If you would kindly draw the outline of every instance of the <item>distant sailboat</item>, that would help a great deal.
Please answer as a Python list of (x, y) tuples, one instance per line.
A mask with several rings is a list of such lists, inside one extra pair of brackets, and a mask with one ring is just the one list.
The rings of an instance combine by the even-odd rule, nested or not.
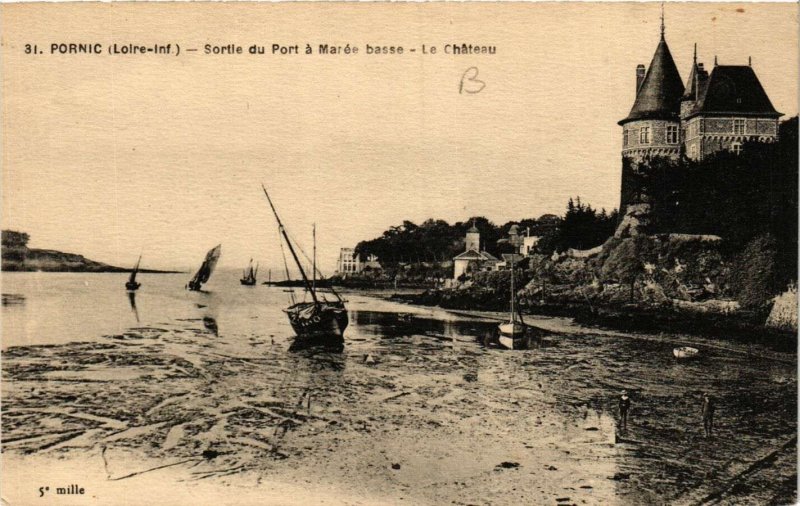
[(313, 280), (309, 280), (306, 274), (268, 193), (262, 185), (264, 191), (277, 222), (280, 234), (288, 247), (301, 275), (306, 290), (310, 295), (313, 301), (294, 303), (283, 311), (287, 313), (291, 326), (299, 338), (311, 338), (342, 339), (343, 333), (349, 322), (347, 310), (341, 297), (331, 289), (331, 293), (336, 297), (336, 301), (329, 301), (319, 296), (316, 286), (316, 242), (314, 233), (315, 245), (314, 249)]
[(207, 254), (201, 266), (187, 285), (187, 289), (194, 291), (199, 291), (204, 283), (208, 281), (216, 265), (221, 253), (221, 244), (211, 249)]
[(240, 280), (240, 284), (248, 286), (252, 286), (256, 284), (256, 276), (258, 268), (257, 264), (254, 270), (253, 265), (253, 261), (251, 257), (248, 267), (243, 271), (243, 276)]
[(511, 292), (510, 321), (498, 326), (499, 335), (498, 340), (500, 345), (508, 349), (527, 349), (530, 344), (530, 338), (528, 334), (528, 329), (521, 316), (515, 303), (516, 301), (514, 267), (514, 258), (512, 254), (511, 261)]
[(132, 271), (128, 280), (125, 285), (127, 290), (134, 291), (138, 289), (141, 285), (141, 283), (136, 282), (136, 277), (138, 273), (141, 259), (141, 255), (140, 255)]

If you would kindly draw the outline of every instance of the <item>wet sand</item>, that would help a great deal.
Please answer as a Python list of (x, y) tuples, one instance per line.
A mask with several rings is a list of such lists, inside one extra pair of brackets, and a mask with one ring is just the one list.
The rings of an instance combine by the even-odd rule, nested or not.
[[(511, 352), (483, 347), (481, 341), (496, 325), (490, 320), (432, 314), (430, 310), (367, 300), (351, 304), (351, 324), (342, 354), (315, 349), (290, 351), (290, 335), (229, 335), (198, 318), (139, 328), (92, 342), (6, 348), (3, 354), (3, 489), (11, 505), (39, 502), (39, 486), (79, 483), (102, 504), (124, 504), (134, 496), (153, 504), (195, 503), (202, 497), (224, 504), (518, 504), (793, 503), (796, 477), (796, 356), (736, 345), (704, 348), (703, 359), (683, 363), (672, 358), (673, 339), (657, 336), (627, 336), (578, 327), (564, 319), (542, 319), (537, 323), (551, 331), (534, 350)], [(700, 391), (710, 391), (717, 399), (716, 435), (704, 439), (700, 414)], [(627, 432), (617, 428), (617, 394), (627, 388), (634, 400)], [(81, 498), (59, 496), (59, 504), (86, 504)], [(409, 320), (396, 317), (399, 310), (417, 314)], [(172, 496), (156, 491), (166, 485)]]

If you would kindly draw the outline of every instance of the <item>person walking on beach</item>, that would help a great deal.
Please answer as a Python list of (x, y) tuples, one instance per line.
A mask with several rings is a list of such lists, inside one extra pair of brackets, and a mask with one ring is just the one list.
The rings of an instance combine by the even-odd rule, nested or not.
[(621, 395), (619, 399), (619, 408), (622, 427), (622, 430), (627, 430), (627, 425), (628, 413), (630, 408), (631, 402), (630, 398), (627, 394), (627, 391), (623, 390)]
[(713, 430), (713, 420), (715, 409), (715, 403), (713, 398), (706, 392), (703, 395), (702, 413), (705, 437), (711, 437)]

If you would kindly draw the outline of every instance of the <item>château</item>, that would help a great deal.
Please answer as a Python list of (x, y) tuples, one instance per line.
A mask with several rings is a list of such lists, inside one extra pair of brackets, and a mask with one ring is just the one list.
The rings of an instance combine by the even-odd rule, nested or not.
[(718, 65), (716, 56), (710, 73), (697, 59), (697, 46), (695, 45), (694, 58), (688, 80), (684, 85), (665, 39), (664, 21), (662, 13), (660, 40), (648, 69), (641, 64), (636, 67), (636, 97), (632, 108), (627, 117), (617, 123), (623, 127), (622, 157), (637, 161), (656, 156), (676, 159), (683, 157), (693, 160), (700, 160), (716, 152), (727, 150), (739, 154), (745, 141), (774, 142), (778, 140), (778, 120), (783, 114), (775, 110), (751, 65)]

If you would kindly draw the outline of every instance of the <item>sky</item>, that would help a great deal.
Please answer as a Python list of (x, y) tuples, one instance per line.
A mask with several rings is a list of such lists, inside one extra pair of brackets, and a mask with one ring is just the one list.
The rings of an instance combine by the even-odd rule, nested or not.
[[(310, 252), (312, 224), (316, 223), (320, 266), (331, 273), (340, 247), (350, 247), (406, 220), (444, 219), (452, 223), (480, 214), (498, 223), (563, 211), (570, 195), (599, 208), (615, 208), (619, 200), (621, 129), (616, 123), (627, 115), (634, 100), (636, 64), (649, 64), (659, 39), (660, 3), (477, 4), (45, 4), (3, 5), (3, 228), (29, 232), (30, 246), (78, 253), (99, 261), (127, 267), (143, 252), (143, 267), (187, 270), (197, 267), (208, 249), (222, 242), (221, 267), (244, 267), (251, 256), (265, 268), (282, 265), (276, 226), (259, 185), (266, 184), (290, 233)], [(684, 82), (688, 76), (695, 41), (700, 61), (711, 67), (716, 54), (720, 64), (747, 64), (748, 57), (775, 107), (788, 117), (798, 113), (798, 12), (796, 4), (665, 4), (666, 38)], [(199, 52), (164, 56), (50, 55), (50, 44), (64, 42), (167, 44), (199, 48)], [(361, 47), (359, 55), (203, 55), (204, 44), (266, 45), (288, 45), (349, 44)], [(447, 55), (442, 52), (446, 43), (495, 45), (496, 55)], [(476, 94), (459, 93), (460, 78), (473, 66), (485, 87)], [(404, 45), (404, 55), (366, 55), (365, 45)], [(45, 54), (24, 55), (24, 45), (35, 42)], [(421, 44), (437, 46), (438, 54), (421, 55)]]

